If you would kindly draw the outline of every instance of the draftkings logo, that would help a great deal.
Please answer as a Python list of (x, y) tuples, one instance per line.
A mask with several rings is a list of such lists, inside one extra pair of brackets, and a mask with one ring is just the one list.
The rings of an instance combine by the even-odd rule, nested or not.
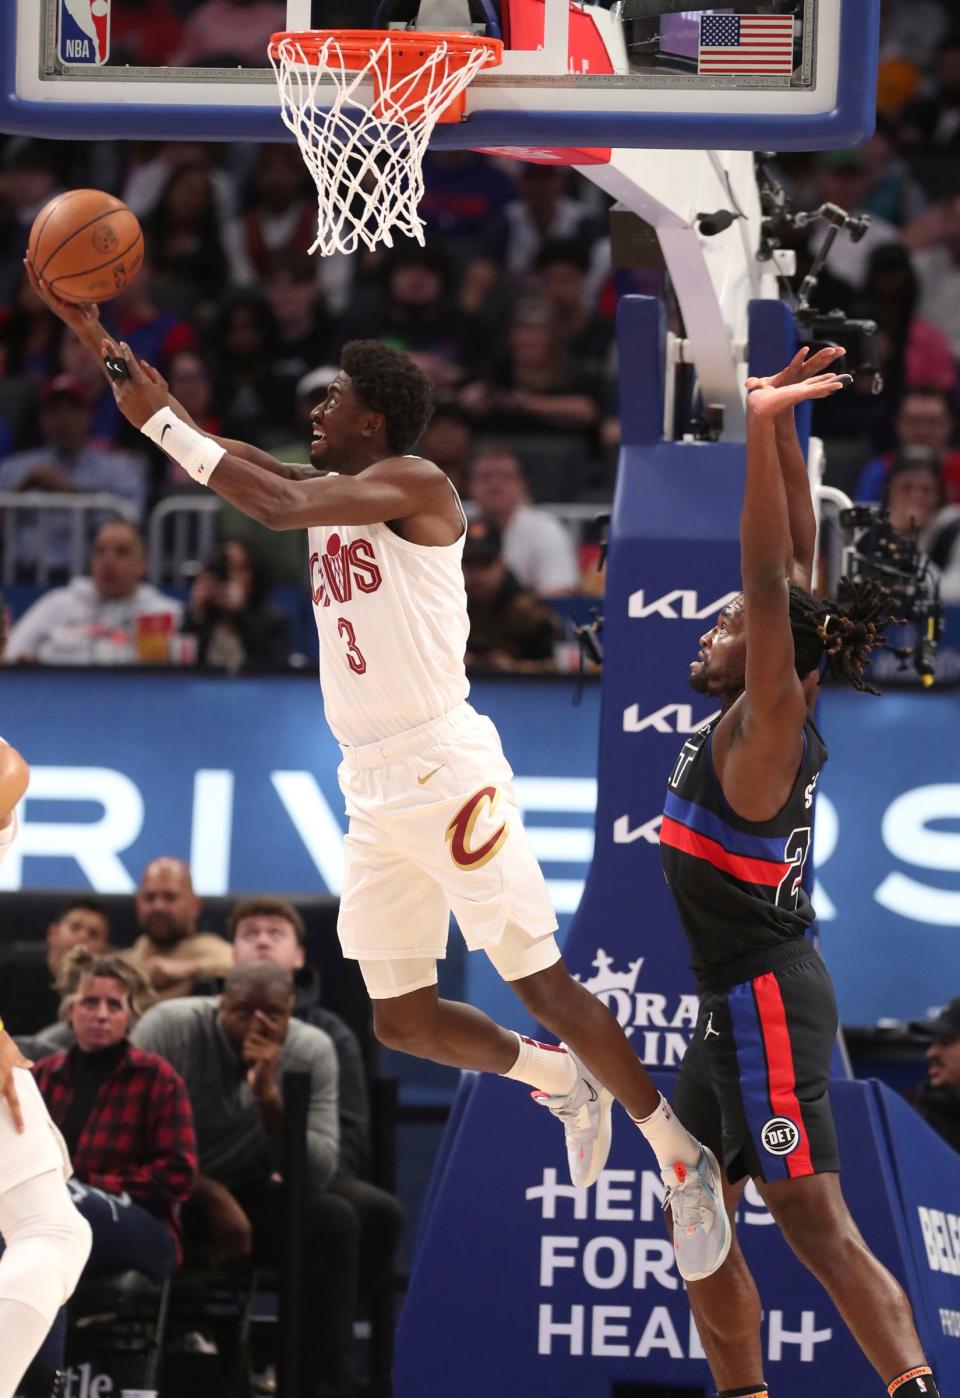
[(613, 1013), (627, 1036), (635, 1038), (634, 1045), (642, 1062), (648, 1067), (676, 1067), (681, 1062), (696, 1025), (698, 1010), (698, 997), (694, 994), (681, 994), (672, 998), (660, 993), (638, 989), (637, 985), (644, 958), (629, 961), (626, 971), (615, 970), (613, 959), (600, 947), (592, 963), (596, 973), (581, 983)]

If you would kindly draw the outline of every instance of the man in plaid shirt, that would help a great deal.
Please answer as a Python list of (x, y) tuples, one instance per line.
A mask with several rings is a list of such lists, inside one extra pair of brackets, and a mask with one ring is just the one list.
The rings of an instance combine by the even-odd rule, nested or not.
[[(68, 1018), (77, 1040), (73, 1048), (41, 1060), (33, 1070), (51, 1117), (70, 1146), (75, 1174), (68, 1186), (75, 1205), (93, 1229), (93, 1243), (87, 1275), (111, 1275), (133, 1268), (158, 1283), (172, 1272), (181, 1256), (179, 1208), (192, 1191), (196, 1176), (197, 1154), (192, 1110), (182, 1078), (163, 1057), (135, 1048), (126, 1037), (134, 1019), (130, 1004), (146, 990), (140, 972), (121, 956), (97, 956), (80, 951), (71, 954), (79, 972), (76, 990), (69, 1002)], [(61, 1313), (28, 1376), (28, 1391), (49, 1392), (48, 1384), (63, 1362), (66, 1317)]]

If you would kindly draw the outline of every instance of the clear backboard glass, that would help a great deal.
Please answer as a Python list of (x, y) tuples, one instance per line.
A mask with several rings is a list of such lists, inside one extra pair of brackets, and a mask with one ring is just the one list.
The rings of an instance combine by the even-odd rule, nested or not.
[(558, 0), (249, 0), (5, 0), (13, 18), (1, 35), (0, 128), (54, 137), (103, 136), (277, 140), (285, 138), (266, 46), (273, 30), (342, 27), (377, 29), (413, 25), (432, 30), (469, 28), (504, 40), (504, 62), (471, 85), (464, 122), (437, 129), (435, 146), (520, 147), (572, 144), (782, 149), (854, 144), (868, 135), (873, 120), (879, 0), (742, 0), (736, 5), (707, 5), (690, 0), (616, 0), (590, 5)]

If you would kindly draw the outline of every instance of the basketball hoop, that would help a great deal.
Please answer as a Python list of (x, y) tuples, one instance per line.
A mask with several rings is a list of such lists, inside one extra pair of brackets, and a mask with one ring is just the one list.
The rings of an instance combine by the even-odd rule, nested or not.
[(500, 40), (459, 33), (430, 33), (417, 31), (321, 30), (274, 33), (267, 50), (278, 81), (283, 123), (293, 132), (318, 190), (318, 233), (310, 252), (354, 252), (361, 241), (371, 250), (381, 243), (391, 248), (395, 231), (424, 243), (423, 224), (417, 211), (423, 192), (422, 162), (436, 123), (462, 120), (468, 86), (482, 68), (500, 63), (503, 46)]

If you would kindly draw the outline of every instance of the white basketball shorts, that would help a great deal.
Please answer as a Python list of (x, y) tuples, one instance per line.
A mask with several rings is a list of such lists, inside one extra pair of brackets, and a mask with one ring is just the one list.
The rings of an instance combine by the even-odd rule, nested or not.
[(66, 1180), (72, 1173), (68, 1151), (61, 1135), (51, 1118), (32, 1074), (24, 1069), (14, 1069), (14, 1078), (25, 1126), (23, 1134), (16, 1131), (8, 1105), (0, 1098), (0, 1195), (40, 1174), (59, 1169)]
[(444, 957), (451, 910), (469, 950), (496, 947), (509, 923), (535, 938), (552, 934), (558, 925), (542, 874), (523, 826), (512, 782), (513, 777), (494, 724), (465, 703), (448, 714), (378, 743), (346, 749), (338, 774), (349, 820), (338, 928), (344, 956), (362, 960)]

